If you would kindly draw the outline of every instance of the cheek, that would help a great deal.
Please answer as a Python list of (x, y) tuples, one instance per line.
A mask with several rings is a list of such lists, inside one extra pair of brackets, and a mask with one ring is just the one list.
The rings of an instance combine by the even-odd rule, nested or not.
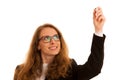
[(43, 46), (43, 44), (39, 44), (40, 49), (42, 50), (46, 50), (48, 47), (48, 46), (44, 44)]
[(61, 49), (61, 44), (59, 43), (58, 42), (59, 50)]
[(42, 43), (39, 42), (38, 49), (39, 50), (40, 50), (44, 47)]

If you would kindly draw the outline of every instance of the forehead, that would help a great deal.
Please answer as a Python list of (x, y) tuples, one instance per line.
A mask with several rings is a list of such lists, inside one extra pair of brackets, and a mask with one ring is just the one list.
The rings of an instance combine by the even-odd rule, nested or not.
[(43, 28), (40, 33), (40, 36), (47, 36), (45, 35), (54, 36), (52, 35), (57, 34), (57, 32), (54, 28), (46, 27), (47, 28)]

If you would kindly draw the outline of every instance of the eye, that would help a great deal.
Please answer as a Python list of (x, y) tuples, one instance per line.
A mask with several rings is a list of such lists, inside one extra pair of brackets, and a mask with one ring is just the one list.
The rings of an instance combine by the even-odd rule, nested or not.
[(50, 36), (45, 36), (44, 39), (44, 41), (50, 41), (51, 37), (50, 39)]

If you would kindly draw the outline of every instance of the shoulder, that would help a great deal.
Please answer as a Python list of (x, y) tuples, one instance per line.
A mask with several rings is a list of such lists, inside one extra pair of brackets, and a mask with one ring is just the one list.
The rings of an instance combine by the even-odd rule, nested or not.
[(25, 64), (20, 64), (16, 66), (15, 72), (18, 73), (23, 69), (24, 65)]
[(71, 65), (72, 67), (76, 67), (77, 65), (77, 61), (76, 63), (75, 59), (70, 59), (71, 61)]
[(18, 76), (18, 75), (23, 68), (24, 66), (24, 64), (19, 64), (21, 65), (17, 65), (15, 69), (14, 76), (14, 80), (17, 80)]

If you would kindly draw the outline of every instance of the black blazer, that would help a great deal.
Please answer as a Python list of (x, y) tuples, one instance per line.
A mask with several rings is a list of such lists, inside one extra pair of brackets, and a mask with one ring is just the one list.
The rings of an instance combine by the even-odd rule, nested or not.
[[(84, 65), (77, 65), (76, 61), (73, 59), (72, 60), (72, 68), (71, 68), (68, 70), (69, 76), (65, 78), (62, 78), (62, 77), (56, 80), (89, 80), (94, 77), (98, 75), (101, 71), (102, 65), (103, 67), (104, 52), (104, 45), (105, 35), (103, 35), (103, 37), (96, 36), (94, 33), (91, 47), (91, 53), (87, 61)], [(46, 79), (44, 80), (47, 80), (47, 76)]]

